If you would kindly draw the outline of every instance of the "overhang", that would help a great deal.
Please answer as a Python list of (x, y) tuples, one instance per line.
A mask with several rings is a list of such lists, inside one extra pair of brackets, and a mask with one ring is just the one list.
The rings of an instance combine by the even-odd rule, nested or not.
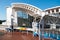
[(12, 8), (19, 8), (27, 10), (31, 12), (33, 12), (28, 14), (34, 17), (39, 17), (45, 15), (45, 13), (40, 9), (32, 5), (24, 3), (13, 3), (12, 6)]

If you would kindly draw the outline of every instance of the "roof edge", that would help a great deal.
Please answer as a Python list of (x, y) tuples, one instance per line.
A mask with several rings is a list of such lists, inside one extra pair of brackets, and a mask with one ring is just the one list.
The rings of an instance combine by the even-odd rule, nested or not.
[(13, 3), (10, 5), (18, 4), (22, 4), (31, 6), (36, 8), (41, 11), (44, 11), (39, 8), (30, 4), (24, 3)]
[(60, 7), (60, 6), (56, 6), (54, 7), (48, 8), (44, 10), (44, 11), (56, 8)]

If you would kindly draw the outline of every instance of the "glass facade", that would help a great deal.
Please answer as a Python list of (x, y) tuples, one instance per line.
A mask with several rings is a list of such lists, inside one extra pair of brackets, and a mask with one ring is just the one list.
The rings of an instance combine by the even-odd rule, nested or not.
[(18, 21), (18, 26), (21, 27), (25, 27), (32, 28), (32, 25), (33, 17), (28, 14), (27, 13), (22, 11), (18, 11), (17, 13), (18, 19), (17, 17)]

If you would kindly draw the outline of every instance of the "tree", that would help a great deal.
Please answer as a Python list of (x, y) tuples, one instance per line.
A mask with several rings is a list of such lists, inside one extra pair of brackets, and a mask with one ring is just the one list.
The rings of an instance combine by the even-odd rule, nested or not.
[(7, 21), (5, 20), (0, 20), (0, 24), (3, 24), (1, 23)]

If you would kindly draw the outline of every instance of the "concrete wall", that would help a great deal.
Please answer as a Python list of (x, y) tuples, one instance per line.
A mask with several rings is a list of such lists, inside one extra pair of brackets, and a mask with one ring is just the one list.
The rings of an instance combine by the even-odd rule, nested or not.
[(7, 15), (6, 13), (7, 17), (7, 21), (6, 19), (7, 25), (11, 25), (11, 21), (12, 9), (11, 7), (7, 7), (6, 10)]

